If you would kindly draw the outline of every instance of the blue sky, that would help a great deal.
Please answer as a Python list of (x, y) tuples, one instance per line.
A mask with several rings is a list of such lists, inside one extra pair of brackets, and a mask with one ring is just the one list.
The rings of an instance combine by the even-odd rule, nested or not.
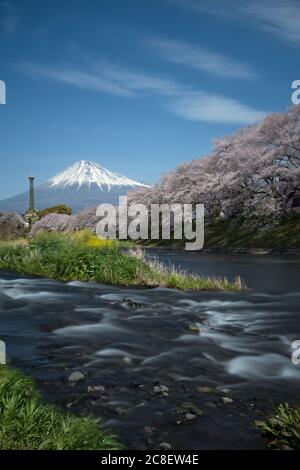
[(213, 140), (242, 126), (250, 124), (268, 112), (285, 110), (290, 105), (292, 80), (300, 79), (299, 63), (300, 45), (300, 1), (287, 0), (128, 0), (0, 0), (0, 80), (5, 80), (7, 88), (7, 105), (0, 105), (0, 199), (16, 194), (27, 187), (26, 176), (33, 172), (40, 183), (80, 159), (88, 159), (135, 179), (152, 182), (181, 162), (207, 154), (212, 147)]

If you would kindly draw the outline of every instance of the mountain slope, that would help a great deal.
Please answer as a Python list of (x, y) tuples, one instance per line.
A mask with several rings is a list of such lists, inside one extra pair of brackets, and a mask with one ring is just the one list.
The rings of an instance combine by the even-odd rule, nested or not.
[[(127, 194), (132, 188), (148, 186), (111, 171), (93, 162), (81, 160), (47, 181), (43, 184), (36, 187), (35, 194), (35, 198), (36, 208), (40, 210), (60, 204), (65, 204), (72, 207), (73, 211), (77, 212), (87, 207), (107, 203), (117, 204), (119, 196)], [(13, 197), (0, 201), (0, 211), (14, 211), (20, 213), (24, 213), (28, 207), (28, 191)]]
[(79, 187), (86, 185), (89, 187), (94, 184), (98, 186), (101, 191), (110, 191), (114, 186), (121, 187), (123, 186), (128, 187), (144, 186), (143, 184), (113, 172), (93, 162), (81, 160), (49, 180), (48, 183), (51, 188), (64, 188), (72, 186)]

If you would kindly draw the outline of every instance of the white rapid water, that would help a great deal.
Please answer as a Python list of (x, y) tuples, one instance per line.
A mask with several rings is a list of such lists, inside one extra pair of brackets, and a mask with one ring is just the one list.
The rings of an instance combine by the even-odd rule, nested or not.
[[(254, 421), (273, 411), (274, 404), (287, 401), (292, 403), (299, 399), (300, 367), (291, 362), (293, 340), (300, 339), (299, 306), (300, 292), (282, 294), (246, 293), (182, 292), (169, 289), (134, 289), (79, 282), (62, 283), (44, 279), (26, 279), (10, 273), (2, 273), (0, 280), (0, 339), (6, 343), (8, 359), (13, 366), (20, 368), (38, 381), (49, 402), (71, 407), (71, 411), (99, 416), (121, 439), (129, 448), (145, 448), (144, 428), (155, 428), (153, 441), (146, 442), (147, 448), (159, 447), (159, 442), (170, 442), (173, 449), (263, 448), (260, 434), (254, 427)], [(81, 370), (87, 379), (75, 386), (67, 382), (70, 372)], [(186, 426), (185, 413), (202, 413)], [(154, 391), (158, 384), (167, 386), (167, 395), (159, 395)], [(224, 404), (224, 396), (233, 400)]]

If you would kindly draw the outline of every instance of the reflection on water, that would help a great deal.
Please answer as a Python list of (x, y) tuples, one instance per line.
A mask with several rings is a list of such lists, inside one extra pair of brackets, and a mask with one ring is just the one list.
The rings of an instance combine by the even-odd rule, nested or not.
[(149, 257), (158, 257), (164, 261), (167, 265), (172, 264), (188, 271), (209, 276), (227, 277), (232, 281), (236, 276), (240, 276), (246, 283), (248, 287), (256, 291), (277, 293), (290, 291), (300, 291), (299, 279), (300, 263), (300, 256), (271, 256), (249, 255), (235, 255), (209, 254), (200, 252), (186, 252), (182, 250), (154, 250), (151, 249), (147, 251)]

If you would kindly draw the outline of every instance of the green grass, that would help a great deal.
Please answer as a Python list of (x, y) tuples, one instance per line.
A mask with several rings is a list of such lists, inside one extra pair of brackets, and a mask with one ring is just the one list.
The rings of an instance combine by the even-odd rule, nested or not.
[(221, 279), (215, 278), (208, 278), (194, 274), (188, 274), (184, 271), (180, 271), (174, 267), (168, 268), (158, 260), (146, 260), (145, 258), (144, 251), (139, 248), (135, 248), (130, 251), (130, 255), (144, 262), (148, 269), (148, 270), (141, 273), (146, 283), (153, 286), (157, 283), (161, 286), (171, 288), (176, 288), (180, 290), (196, 290), (223, 291), (229, 290), (238, 291), (247, 289), (238, 276), (234, 282), (230, 282), (225, 278)]
[(79, 417), (63, 412), (48, 404), (44, 404), (33, 382), (18, 371), (11, 369), (6, 366), (0, 366), (0, 450), (7, 450), (115, 450), (124, 448), (116, 438), (103, 429), (99, 420), (89, 417)]
[(215, 247), (236, 248), (257, 249), (282, 250), (295, 250), (300, 249), (300, 215), (292, 213), (285, 216), (274, 226), (267, 226), (268, 222), (267, 217), (264, 224), (260, 221), (254, 221), (250, 223), (246, 219), (222, 220), (207, 224), (205, 233), (206, 239), (205, 247)]
[(256, 425), (268, 439), (268, 446), (272, 448), (281, 449), (291, 449), (300, 450), (300, 406), (295, 407), (291, 407), (287, 404), (280, 404), (275, 410), (274, 415), (264, 421), (257, 421)]
[(174, 269), (168, 270), (159, 263), (151, 263), (135, 252), (128, 254), (122, 251), (118, 243), (105, 243), (85, 234), (69, 234), (53, 233), (41, 233), (28, 242), (0, 243), (0, 269), (4, 269), (31, 275), (37, 275), (64, 281), (71, 281), (76, 280), (130, 286), (145, 286), (152, 287), (159, 286), (189, 290), (207, 290), (218, 291), (226, 290), (241, 291), (244, 287), (240, 280), (231, 283), (226, 280), (206, 278), (194, 275), (188, 275)]
[[(300, 250), (300, 215), (295, 213), (290, 213), (283, 216), (275, 225), (270, 224), (267, 216), (262, 220), (254, 219), (249, 221), (245, 218), (236, 218), (228, 220), (205, 221), (205, 243), (204, 248), (214, 249), (239, 250), (256, 250), (279, 251)], [(186, 240), (171, 240), (145, 241), (138, 242), (141, 246), (172, 248), (183, 248)]]

